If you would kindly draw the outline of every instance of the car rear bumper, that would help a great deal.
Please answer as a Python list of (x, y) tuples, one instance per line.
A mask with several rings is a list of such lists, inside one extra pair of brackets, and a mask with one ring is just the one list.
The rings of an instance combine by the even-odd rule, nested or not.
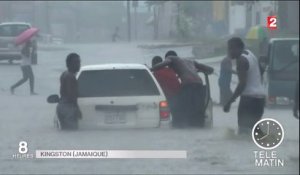
[(0, 60), (14, 59), (18, 60), (21, 59), (21, 55), (19, 51), (2, 51), (0, 48)]
[(164, 128), (168, 129), (172, 127), (172, 123), (171, 120), (163, 120), (165, 121), (160, 121), (160, 128)]
[[(79, 120), (79, 127), (81, 128), (96, 129), (118, 129), (143, 128), (158, 128), (162, 125), (161, 124), (160, 122), (156, 122), (151, 119), (150, 120), (136, 121), (130, 121), (126, 123), (120, 124), (109, 124), (102, 121), (93, 120), (93, 119), (83, 116), (82, 120)], [(168, 124), (163, 124), (166, 125)]]
[(273, 80), (269, 82), (268, 86), (268, 90), (267, 105), (272, 106), (289, 106), (293, 105), (294, 101), (294, 96), (296, 84), (296, 79), (292, 81), (278, 81), (280, 80), (275, 81)]
[[(79, 128), (82, 129), (129, 129), (148, 128), (158, 128), (167, 129), (172, 128), (172, 122), (171, 118), (167, 120), (162, 120), (158, 122), (160, 123), (155, 124), (155, 122), (143, 122), (136, 125), (111, 125), (100, 123), (100, 125), (95, 121), (90, 121), (90, 119), (86, 117), (83, 116), (82, 120), (79, 120)], [(57, 127), (58, 122), (58, 118), (56, 114), (54, 118), (55, 127)]]

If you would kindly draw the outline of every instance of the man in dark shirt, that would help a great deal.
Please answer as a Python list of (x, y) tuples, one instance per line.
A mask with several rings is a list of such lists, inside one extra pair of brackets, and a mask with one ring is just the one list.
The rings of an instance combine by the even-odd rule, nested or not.
[(199, 126), (203, 127), (205, 119), (204, 116), (204, 111), (205, 93), (202, 80), (198, 74), (199, 71), (209, 74), (213, 73), (213, 68), (199, 63), (195, 61), (179, 58), (176, 53), (177, 52), (172, 51), (168, 51), (165, 57), (166, 57), (165, 61), (156, 65), (150, 69), (153, 71), (158, 70), (162, 68), (167, 66), (175, 71), (181, 81), (181, 87), (179, 97), (179, 102), (178, 107), (180, 107), (177, 122), (175, 122), (177, 126), (175, 127), (183, 127), (188, 124), (192, 126)]
[(66, 63), (68, 70), (62, 73), (60, 80), (61, 85), (60, 88), (60, 95), (61, 97), (59, 102), (57, 106), (57, 115), (60, 122), (60, 125), (61, 129), (78, 129), (78, 121), (81, 117), (81, 112), (79, 108), (77, 103), (78, 91), (78, 87), (77, 83), (76, 74), (79, 71), (80, 67), (80, 59), (79, 55), (75, 53), (72, 53), (67, 56)]

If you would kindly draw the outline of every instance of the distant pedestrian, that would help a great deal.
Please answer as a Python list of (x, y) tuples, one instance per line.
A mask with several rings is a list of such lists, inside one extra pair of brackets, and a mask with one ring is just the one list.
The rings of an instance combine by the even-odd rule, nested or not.
[(237, 73), (239, 80), (239, 82), (232, 96), (227, 103), (223, 107), (224, 112), (229, 112), (231, 104), (240, 96), (240, 101), (238, 109), (238, 119), (239, 133), (241, 134), (243, 133), (250, 134), (252, 129), (256, 122), (260, 120), (264, 112), (265, 100), (265, 94), (264, 89), (262, 83), (262, 79), (259, 67), (258, 59), (256, 57), (250, 50), (246, 50), (243, 41), (237, 37), (233, 37), (228, 42), (228, 56), (232, 59), (236, 59), (237, 65)]
[(34, 75), (31, 66), (32, 62), (31, 58), (32, 58), (31, 51), (33, 46), (34, 48), (32, 41), (30, 40), (26, 42), (22, 48), (21, 53), (21, 68), (23, 76), (24, 77), (15, 84), (10, 87), (11, 94), (14, 94), (15, 89), (24, 83), (28, 80), (29, 80), (30, 90), (30, 94), (33, 95), (37, 95), (34, 91)]
[(79, 32), (76, 32), (75, 38), (76, 36), (76, 41), (79, 42), (81, 38), (81, 36)]
[(114, 32), (112, 36), (112, 41), (114, 42), (118, 41), (116, 40), (121, 38), (119, 34), (119, 27), (116, 27)]
[(204, 113), (205, 93), (202, 80), (198, 74), (199, 71), (209, 74), (213, 73), (213, 68), (199, 63), (195, 61), (179, 58), (176, 53), (177, 52), (172, 51), (168, 51), (165, 56), (166, 58), (163, 62), (153, 66), (151, 70), (154, 71), (158, 70), (167, 66), (174, 70), (175, 73), (177, 74), (181, 81), (181, 87), (179, 97), (178, 111), (179, 113), (173, 120), (173, 126), (178, 127), (183, 127), (188, 125), (193, 126), (199, 126), (203, 127), (205, 123)]
[(232, 68), (232, 61), (227, 55), (222, 61), (220, 67), (220, 73), (218, 82), (220, 90), (220, 105), (225, 105), (228, 100), (229, 102), (229, 100), (233, 93), (230, 87), (232, 78), (232, 74), (235, 73), (236, 73)]
[(297, 80), (295, 90), (294, 105), (293, 110), (293, 114), (295, 118), (299, 119), (299, 80)]
[[(180, 83), (179, 79), (173, 69), (172, 69), (168, 67), (165, 67), (154, 71), (153, 74), (160, 85), (163, 91), (166, 96), (167, 100), (168, 101), (172, 116), (175, 116), (176, 114), (176, 105), (178, 100), (178, 96), (180, 88)], [(152, 67), (162, 62), (163, 62), (162, 58), (159, 56), (155, 56), (152, 60)]]

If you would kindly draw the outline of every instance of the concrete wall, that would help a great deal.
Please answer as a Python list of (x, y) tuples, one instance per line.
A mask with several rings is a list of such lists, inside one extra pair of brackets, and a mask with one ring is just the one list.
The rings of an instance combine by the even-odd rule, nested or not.
[(238, 5), (237, 4), (229, 6), (229, 14), (228, 12), (229, 18), (229, 32), (230, 34), (234, 34), (236, 30), (247, 30), (251, 27), (257, 25), (267, 26), (267, 18), (271, 13), (276, 11), (275, 6), (276, 8), (276, 2), (274, 1), (259, 1), (251, 4), (246, 2)]
[(265, 26), (267, 25), (267, 17), (269, 16), (276, 11), (275, 8), (275, 2), (273, 1), (261, 1), (259, 2), (260, 6), (259, 9), (260, 15), (260, 19), (259, 24)]
[(230, 5), (229, 8), (229, 34), (233, 34), (238, 30), (245, 29), (246, 25), (246, 6), (242, 5)]
[(289, 32), (294, 33), (300, 34), (299, 33), (299, 1), (287, 1), (289, 2), (288, 5), (288, 9), (287, 14), (288, 12), (287, 25), (288, 25), (287, 27), (289, 31)]

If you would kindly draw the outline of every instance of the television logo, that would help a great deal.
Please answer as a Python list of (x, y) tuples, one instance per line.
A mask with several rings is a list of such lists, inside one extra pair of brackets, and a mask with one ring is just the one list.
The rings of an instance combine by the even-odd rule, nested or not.
[(272, 29), (272, 30), (277, 29), (277, 17), (275, 16), (268, 16), (267, 19), (267, 28)]
[(19, 144), (18, 152), (20, 153), (14, 154), (13, 153), (13, 158), (16, 159), (27, 159), (34, 158), (34, 155), (32, 154), (28, 154), (28, 145), (26, 141), (20, 141)]
[(278, 157), (277, 151), (271, 150), (277, 148), (282, 142), (284, 138), (284, 130), (282, 126), (277, 120), (270, 118), (264, 118), (256, 123), (253, 128), (252, 131), (252, 138), (254, 142), (259, 148), (264, 149), (259, 151), (254, 151), (255, 159), (255, 166), (260, 167), (283, 167), (285, 163), (286, 162), (282, 159)]

